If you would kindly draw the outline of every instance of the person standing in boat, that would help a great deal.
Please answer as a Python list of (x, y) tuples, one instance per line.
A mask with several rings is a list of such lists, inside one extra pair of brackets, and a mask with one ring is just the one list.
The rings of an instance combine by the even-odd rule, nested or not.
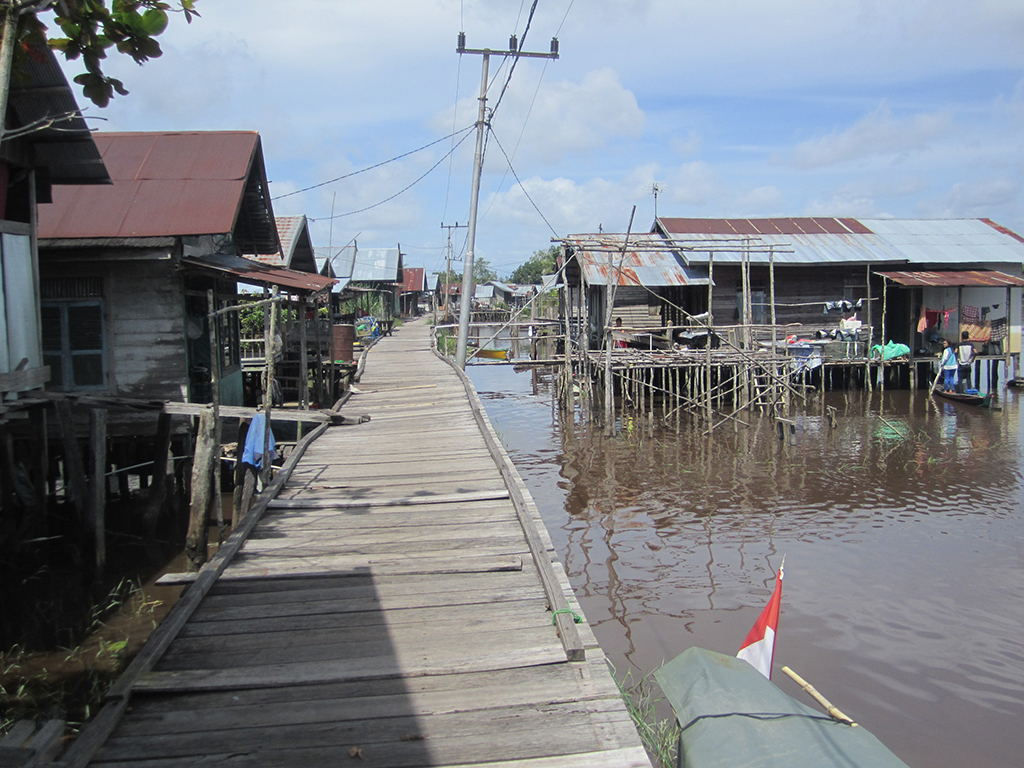
[(969, 340), (969, 332), (964, 330), (961, 334), (961, 342), (957, 348), (956, 352), (958, 364), (958, 379), (957, 386), (959, 392), (964, 393), (971, 387), (971, 370), (975, 356), (975, 350)]
[(943, 391), (948, 392), (953, 392), (955, 388), (958, 369), (958, 360), (957, 355), (950, 343), (948, 339), (942, 339), (943, 349), (940, 359), (940, 367), (942, 371), (944, 379), (943, 384)]

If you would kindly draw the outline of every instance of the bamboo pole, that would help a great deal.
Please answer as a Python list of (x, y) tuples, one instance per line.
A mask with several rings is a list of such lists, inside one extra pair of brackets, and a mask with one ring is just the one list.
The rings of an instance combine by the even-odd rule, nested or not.
[(830, 716), (839, 721), (847, 723), (853, 727), (857, 727), (857, 724), (850, 718), (833, 705), (809, 683), (799, 675), (786, 665), (782, 667), (783, 672), (796, 682), (799, 686), (820, 704)]

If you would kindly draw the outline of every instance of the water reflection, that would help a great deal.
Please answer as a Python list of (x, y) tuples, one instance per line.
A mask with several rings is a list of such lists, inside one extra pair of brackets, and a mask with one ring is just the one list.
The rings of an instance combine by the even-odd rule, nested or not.
[[(1017, 725), (1024, 712), (1024, 593), (1021, 413), (1012, 391), (995, 411), (934, 400), (921, 392), (831, 393), (811, 403), (781, 440), (771, 423), (755, 421), (751, 429), (723, 429), (709, 441), (687, 422), (650, 427), (625, 415), (621, 434), (612, 440), (579, 419), (562, 423), (551, 399), (550, 372), (487, 368), (471, 371), (491, 418), (534, 495), (597, 637), (620, 671), (630, 666), (644, 674), (693, 644), (733, 654), (767, 598), (782, 553), (787, 555), (787, 576), (776, 662), (793, 666), (912, 766), (1014, 765), (1024, 740)], [(775, 682), (797, 698), (802, 696), (783, 677)]]

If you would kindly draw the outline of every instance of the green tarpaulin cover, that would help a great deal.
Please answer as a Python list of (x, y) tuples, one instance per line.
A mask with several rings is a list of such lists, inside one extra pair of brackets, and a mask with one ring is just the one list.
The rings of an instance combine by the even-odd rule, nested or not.
[(686, 768), (908, 768), (905, 764), (863, 727), (840, 723), (821, 711), (806, 706), (787, 695), (744, 660), (698, 648), (690, 648), (655, 672), (655, 678), (674, 709), (682, 729), (680, 745), (682, 759), (680, 764)]

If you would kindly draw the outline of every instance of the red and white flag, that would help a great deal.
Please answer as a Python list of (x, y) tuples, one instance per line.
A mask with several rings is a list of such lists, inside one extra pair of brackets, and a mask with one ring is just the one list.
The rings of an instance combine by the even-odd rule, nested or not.
[(774, 644), (778, 626), (781, 602), (782, 583), (784, 575), (784, 560), (779, 569), (773, 593), (769, 601), (743, 643), (736, 657), (746, 660), (767, 678), (770, 679), (774, 652)]

